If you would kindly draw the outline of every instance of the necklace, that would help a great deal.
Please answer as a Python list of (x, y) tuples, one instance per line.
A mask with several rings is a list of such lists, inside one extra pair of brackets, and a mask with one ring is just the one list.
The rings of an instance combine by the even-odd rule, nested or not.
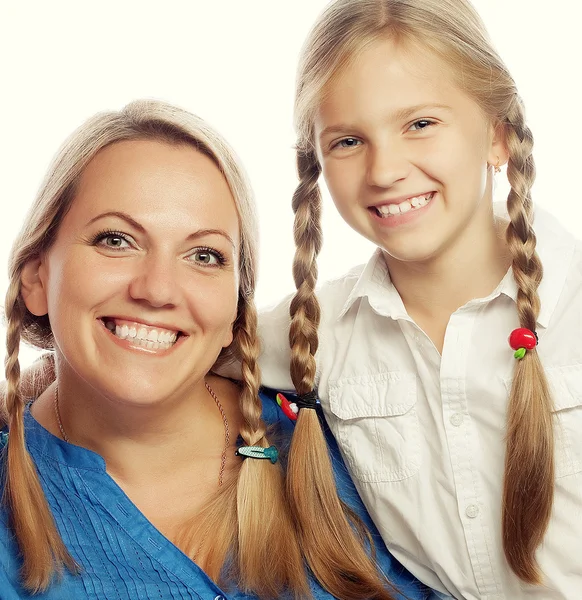
[[(230, 435), (228, 419), (224, 410), (217, 396), (209, 384), (205, 380), (205, 386), (208, 392), (213, 399), (221, 415), (223, 421), (225, 442), (221, 456), (221, 463), (219, 471), (219, 486), (222, 486), (223, 482), (226, 460), (227, 451), (230, 444)], [(58, 386), (55, 386), (54, 401), (54, 406), (55, 414), (59, 430), (64, 441), (69, 443), (69, 439), (64, 429), (61, 418), (58, 399)]]
[(64, 441), (68, 443), (69, 439), (65, 432), (62, 422), (59, 409), (58, 398), (58, 386), (59, 385), (55, 386), (54, 401), (54, 406), (57, 423), (62, 437)]
[(213, 390), (205, 380), (205, 386), (210, 395), (213, 399), (221, 415), (223, 422), (225, 438), (225, 444), (221, 456), (221, 464), (219, 472), (219, 486), (222, 486), (226, 462), (226, 457), (230, 442), (230, 435), (228, 419), (224, 410), (218, 398)]

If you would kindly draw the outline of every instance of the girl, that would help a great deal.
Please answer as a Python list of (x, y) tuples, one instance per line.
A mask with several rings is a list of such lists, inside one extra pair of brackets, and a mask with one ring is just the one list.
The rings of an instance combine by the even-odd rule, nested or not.
[[(533, 141), (514, 82), (489, 40), (481, 20), (467, 0), (335, 0), (314, 25), (300, 60), (296, 92), (297, 161), (300, 183), (294, 196), (296, 254), (294, 265), (296, 296), (262, 315), (260, 323), (265, 350), (261, 363), (265, 384), (281, 388), (293, 386), (303, 395), (317, 387), (325, 415), (361, 494), (388, 547), (409, 570), (430, 586), (463, 599), (578, 599), (582, 585), (582, 353), (582, 247), (549, 216), (538, 211), (535, 221), (530, 191), (534, 180)], [(367, 265), (323, 286), (315, 297), (316, 259), (321, 246), (319, 177), (321, 173), (343, 219), (379, 248)], [(503, 164), (511, 187), (505, 213), (492, 210), (492, 187)], [(290, 353), (283, 348), (290, 313)], [(311, 412), (299, 411), (299, 423)]]
[[(360, 522), (367, 517), (333, 449), (330, 463), (321, 429), (310, 432), (323, 447), (317, 473), (324, 483), (328, 515), (292, 518), (302, 499), (296, 495), (288, 501), (278, 452), (267, 437), (266, 425), (282, 419), (274, 403), (262, 407), (257, 393), (259, 380), (254, 294), (257, 231), (250, 191), (240, 168), (225, 142), (203, 122), (181, 110), (156, 102), (134, 102), (119, 113), (98, 114), (70, 137), (53, 164), (12, 252), (7, 300), (6, 426), (0, 433), (3, 503), (0, 513), (0, 595), (2, 600), (84, 598), (130, 599), (209, 598), (231, 598), (396, 598), (378, 566), (411, 598), (425, 598), (428, 592), (414, 583), (379, 543), (376, 563), (367, 555), (372, 541)], [(41, 348), (55, 349), (56, 381), (28, 406), (20, 389), (19, 348), (21, 338)], [(232, 354), (244, 365), (241, 387), (209, 372)], [(303, 444), (291, 452), (290, 463), (305, 464)], [(340, 491), (350, 506), (344, 507), (337, 494), (331, 466), (335, 467)], [(309, 470), (294, 476), (307, 486), (315, 473)], [(280, 434), (285, 444), (293, 432), (286, 420)], [(301, 533), (316, 530), (320, 542)]]

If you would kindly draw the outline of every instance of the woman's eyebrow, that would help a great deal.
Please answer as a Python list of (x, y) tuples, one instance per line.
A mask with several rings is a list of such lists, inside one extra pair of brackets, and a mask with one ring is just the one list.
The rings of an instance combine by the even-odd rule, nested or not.
[[(86, 227), (101, 219), (109, 217), (115, 217), (124, 220), (134, 228), (141, 233), (147, 233), (146, 229), (138, 222), (129, 215), (121, 211), (107, 211), (94, 217), (87, 222)], [(193, 240), (208, 235), (219, 235), (223, 237), (235, 248), (236, 246), (230, 235), (225, 230), (208, 228), (195, 231), (186, 237), (187, 241)]]
[(142, 233), (147, 233), (144, 227), (134, 219), (126, 213), (119, 211), (107, 211), (96, 216), (91, 219), (86, 223), (86, 227), (101, 219), (108, 217), (116, 217), (125, 221), (130, 224), (134, 228)]

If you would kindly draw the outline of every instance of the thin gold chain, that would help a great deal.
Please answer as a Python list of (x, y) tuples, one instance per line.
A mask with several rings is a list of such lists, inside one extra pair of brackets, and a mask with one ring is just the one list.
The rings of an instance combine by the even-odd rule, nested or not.
[[(213, 399), (221, 415), (223, 421), (225, 437), (225, 444), (221, 456), (221, 463), (219, 471), (219, 487), (223, 484), (224, 475), (226, 464), (226, 457), (230, 442), (230, 435), (228, 419), (224, 410), (216, 394), (207, 382), (205, 382), (205, 386), (210, 395)], [(59, 430), (64, 441), (68, 443), (69, 439), (64, 429), (61, 418), (58, 399), (58, 386), (55, 386), (54, 401), (54, 406), (55, 414)]]
[(207, 390), (213, 399), (222, 417), (224, 427), (225, 443), (221, 457), (221, 464), (219, 472), (219, 487), (223, 484), (224, 473), (226, 464), (226, 457), (230, 442), (230, 435), (228, 419), (224, 410), (218, 398), (213, 390), (206, 381), (205, 384)]
[(64, 441), (68, 443), (69, 439), (65, 432), (62, 422), (59, 409), (58, 396), (58, 386), (55, 386), (54, 399), (54, 406), (56, 418), (59, 429)]

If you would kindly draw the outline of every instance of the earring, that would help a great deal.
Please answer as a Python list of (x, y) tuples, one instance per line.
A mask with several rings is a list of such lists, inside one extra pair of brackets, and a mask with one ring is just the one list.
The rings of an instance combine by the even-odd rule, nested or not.
[(500, 158), (498, 156), (497, 158), (497, 163), (494, 167), (494, 171), (496, 175), (497, 174), (501, 172), (500, 162)]

